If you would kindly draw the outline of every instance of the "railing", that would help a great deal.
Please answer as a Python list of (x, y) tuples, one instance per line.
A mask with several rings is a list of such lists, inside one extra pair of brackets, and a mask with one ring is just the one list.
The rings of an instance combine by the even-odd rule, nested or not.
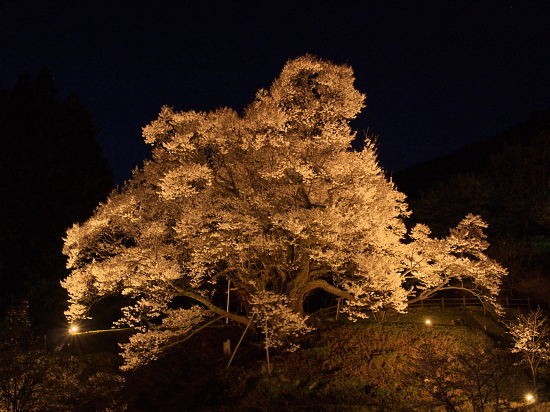
[[(435, 298), (425, 299), (409, 305), (409, 307), (454, 307), (477, 306), (483, 306), (483, 302), (479, 298), (473, 297), (463, 297), (455, 298), (441, 297), (439, 298)], [(531, 303), (530, 298), (512, 298), (507, 297), (496, 300), (503, 307), (507, 309), (515, 309), (524, 308), (531, 309)], [(340, 313), (340, 305), (330, 307), (322, 308), (309, 316), (316, 317), (329, 317), (334, 316), (338, 317)]]
[[(441, 297), (439, 298), (435, 298), (425, 299), (409, 305), (411, 307), (448, 307), (471, 306), (484, 306), (480, 299), (473, 297), (463, 297), (455, 298)], [(531, 308), (530, 298), (512, 298), (506, 297), (496, 300), (500, 305), (507, 309), (512, 308)]]

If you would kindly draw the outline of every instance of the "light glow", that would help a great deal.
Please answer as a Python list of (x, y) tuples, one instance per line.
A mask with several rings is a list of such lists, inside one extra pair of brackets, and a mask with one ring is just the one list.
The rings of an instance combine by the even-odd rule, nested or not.
[(535, 401), (533, 400), (535, 400), (533, 395), (529, 393), (529, 394), (526, 395), (526, 399), (528, 403), (531, 403)]
[(426, 319), (425, 322), (425, 323), (427, 326), (431, 326), (432, 325), (432, 321), (430, 319)]
[(78, 331), (78, 327), (74, 325), (70, 327), (70, 332), (73, 333), (77, 333)]

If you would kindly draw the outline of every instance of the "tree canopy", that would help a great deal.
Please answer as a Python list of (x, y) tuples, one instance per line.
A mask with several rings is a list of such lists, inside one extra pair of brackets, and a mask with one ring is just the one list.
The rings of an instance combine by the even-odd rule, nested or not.
[(365, 96), (355, 89), (352, 68), (308, 56), (290, 60), (268, 90), (260, 90), (242, 115), (227, 107), (210, 112), (179, 112), (164, 106), (156, 120), (142, 130), (145, 140), (153, 146), (153, 156), (120, 191), (111, 195), (84, 224), (75, 224), (67, 233), (64, 250), (72, 274), (62, 283), (70, 295), (69, 319), (73, 321), (86, 317), (91, 306), (106, 295), (121, 294), (127, 302), (120, 322), (143, 329), (124, 348), (128, 368), (157, 357), (163, 349), (186, 336), (213, 316), (224, 317), (243, 324), (262, 322), (281, 339), (307, 329), (304, 302), (319, 290), (343, 299), (343, 308), (351, 317), (365, 316), (365, 311), (389, 307), (404, 311), (410, 297), (425, 297), (445, 287), (461, 287), (494, 301), (504, 269), (484, 255), (483, 220), (470, 215), (445, 239), (430, 239), (428, 227), (420, 226), (409, 237), (403, 219), (409, 215), (404, 195), (395, 189), (378, 164), (375, 146), (368, 138), (363, 151), (353, 151), (350, 145), (356, 134), (349, 125), (364, 105)]

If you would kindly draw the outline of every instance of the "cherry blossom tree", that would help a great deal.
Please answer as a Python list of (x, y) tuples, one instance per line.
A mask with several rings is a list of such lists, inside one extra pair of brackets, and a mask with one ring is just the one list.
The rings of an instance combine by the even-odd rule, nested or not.
[(533, 390), (537, 393), (537, 378), (540, 366), (544, 363), (550, 361), (550, 326), (548, 323), (548, 318), (544, 316), (539, 307), (537, 310), (526, 315), (520, 314), (515, 321), (507, 325), (510, 333), (514, 341), (512, 352), (521, 354), (524, 363), (528, 365), (531, 372), (533, 386)]
[(466, 252), (481, 260), (480, 250), (468, 246), (471, 239), (456, 233), (446, 249), (428, 238), (426, 228), (420, 227), (414, 245), (436, 249), (424, 268), (410, 266), (421, 253), (405, 241), (404, 217), (409, 215), (404, 195), (395, 189), (378, 164), (376, 150), (368, 137), (363, 151), (352, 151), (350, 145), (356, 134), (348, 124), (362, 109), (365, 97), (355, 89), (352, 69), (307, 55), (288, 62), (269, 90), (260, 90), (242, 115), (227, 107), (210, 112), (179, 112), (164, 106), (156, 120), (142, 130), (145, 140), (153, 146), (153, 156), (119, 192), (114, 192), (89, 220), (68, 230), (64, 250), (73, 273), (62, 283), (71, 296), (67, 316), (71, 321), (86, 317), (91, 306), (106, 295), (120, 294), (130, 301), (120, 322), (142, 329), (124, 348), (128, 368), (155, 356), (208, 322), (224, 317), (247, 326), (255, 313), (256, 329), (265, 331), (266, 347), (275, 345), (282, 336), (307, 331), (304, 300), (319, 289), (344, 300), (344, 309), (353, 317), (384, 307), (404, 310), (411, 292), (406, 277), (416, 276), (425, 288), (434, 288), (450, 276), (443, 262), (434, 267), (433, 259), (448, 259), (448, 252), (455, 252), (454, 260), (467, 262)]
[(410, 234), (413, 241), (407, 244), (408, 249), (404, 255), (403, 265), (407, 288), (411, 292), (409, 304), (433, 297), (436, 293), (446, 290), (460, 290), (477, 297), (485, 304), (499, 312), (501, 308), (496, 301), (500, 288), (501, 279), (508, 273), (503, 267), (484, 253), (489, 244), (483, 231), (488, 225), (478, 216), (468, 214), (458, 225), (455, 229), (451, 229), (448, 237), (441, 239), (430, 237), (430, 230), (427, 226), (420, 224), (414, 227)]

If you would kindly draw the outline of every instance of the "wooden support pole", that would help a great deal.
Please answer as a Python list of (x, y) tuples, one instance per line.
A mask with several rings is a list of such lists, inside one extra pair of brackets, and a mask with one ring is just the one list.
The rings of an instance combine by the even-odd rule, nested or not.
[[(228, 280), (227, 298), (226, 308), (226, 312), (229, 312), (230, 302), (230, 286), (231, 282), (232, 281)], [(229, 320), (228, 316), (227, 318), (226, 316), (226, 324), (228, 324)]]
[(230, 364), (231, 364), (234, 357), (246, 333), (250, 326), (255, 315), (254, 313), (253, 313), (245, 329), (232, 354), (226, 367), (227, 368), (229, 368)]
[(270, 357), (269, 352), (269, 345), (270, 347), (269, 337), (268, 320), (266, 316), (265, 323), (265, 348), (266, 352), (267, 368), (267, 372), (269, 376), (271, 373)]

